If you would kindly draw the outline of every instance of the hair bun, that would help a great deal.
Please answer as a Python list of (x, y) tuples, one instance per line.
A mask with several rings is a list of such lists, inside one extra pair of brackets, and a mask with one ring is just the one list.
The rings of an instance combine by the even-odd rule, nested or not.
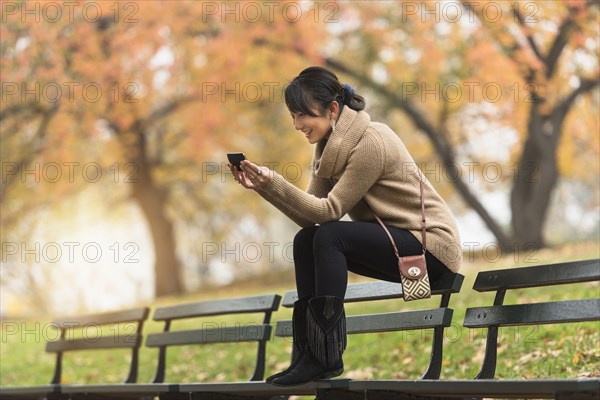
[(345, 104), (349, 104), (352, 99), (353, 98), (356, 91), (353, 87), (346, 83), (345, 82), (342, 86), (343, 92), (343, 103)]

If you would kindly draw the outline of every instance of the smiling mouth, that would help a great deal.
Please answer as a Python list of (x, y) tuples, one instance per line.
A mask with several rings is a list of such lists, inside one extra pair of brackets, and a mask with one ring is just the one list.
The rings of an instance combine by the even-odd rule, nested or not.
[(305, 137), (307, 137), (307, 139), (312, 132), (312, 128), (310, 131), (306, 132), (305, 133), (304, 131)]

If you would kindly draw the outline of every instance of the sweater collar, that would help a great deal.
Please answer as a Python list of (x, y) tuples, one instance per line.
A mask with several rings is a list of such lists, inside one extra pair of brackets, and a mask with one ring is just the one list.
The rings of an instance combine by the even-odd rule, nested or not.
[(328, 139), (321, 140), (316, 146), (314, 155), (313, 164), (317, 176), (324, 178), (330, 178), (343, 170), (347, 162), (351, 152), (361, 139), (370, 122), (370, 116), (364, 111), (356, 111), (345, 105), (336, 123), (336, 128), (330, 135)]

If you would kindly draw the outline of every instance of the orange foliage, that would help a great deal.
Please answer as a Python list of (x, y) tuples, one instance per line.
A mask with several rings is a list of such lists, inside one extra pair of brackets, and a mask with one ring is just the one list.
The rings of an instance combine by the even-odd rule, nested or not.
[[(449, 135), (449, 143), (468, 149), (469, 135), (459, 121), (477, 107), (493, 106), (478, 116), (483, 120), (515, 130), (523, 141), (533, 93), (546, 99), (541, 112), (548, 113), (573, 90), (572, 79), (576, 76), (592, 78), (598, 75), (598, 10), (590, 11), (584, 0), (466, 2), (474, 5), (473, 16), (462, 5), (460, 22), (451, 12), (451, 2), (416, 1), (334, 2), (242, 2), (158, 1), (94, 2), (103, 18), (91, 21), (81, 6), (75, 6), (72, 21), (66, 12), (58, 21), (23, 19), (20, 13), (2, 15), (6, 23), (0, 24), (0, 38), (4, 52), (0, 62), (0, 78), (15, 94), (4, 93), (3, 109), (24, 108), (28, 114), (14, 112), (1, 120), (5, 160), (16, 161), (29, 157), (43, 143), (37, 156), (50, 160), (100, 160), (105, 168), (118, 161), (125, 162), (136, 154), (131, 149), (140, 135), (157, 147), (158, 137), (168, 138), (164, 151), (170, 154), (151, 165), (158, 170), (165, 163), (196, 165), (242, 143), (252, 149), (258, 159), (283, 157), (274, 150), (275, 144), (289, 150), (298, 144), (280, 97), (286, 82), (309, 64), (321, 64), (329, 55), (411, 101), (433, 125)], [(567, 122), (575, 127), (565, 131), (572, 143), (564, 147), (572, 164), (561, 160), (561, 170), (569, 175), (568, 165), (578, 168), (581, 159), (573, 156), (576, 143), (588, 143), (597, 125), (592, 104), (585, 102), (586, 107), (575, 107)], [(546, 79), (546, 67), (529, 42), (532, 37), (542, 55), (549, 53), (556, 31), (567, 18), (571, 18), (575, 26), (553, 77)], [(386, 118), (391, 105), (350, 77), (339, 74), (366, 94), (374, 116)], [(433, 158), (432, 150), (410, 136), (414, 129), (406, 118), (393, 115), (388, 120), (399, 121), (397, 129), (407, 143), (429, 153), (423, 156)], [(501, 9), (500, 19), (477, 18), (491, 2)], [(43, 114), (58, 105), (42, 138), (37, 131)], [(457, 86), (461, 91), (450, 102), (440, 94), (452, 94)], [(48, 101), (57, 87), (62, 91), (57, 102)], [(512, 162), (518, 155), (520, 144), (510, 149)], [(20, 135), (8, 137), (8, 129), (15, 126)], [(520, 12), (526, 23), (518, 23), (514, 11)], [(178, 105), (164, 114), (156, 114), (169, 105)], [(37, 93), (22, 96), (22, 86)], [(301, 17), (296, 18), (296, 7), (301, 7)]]
[[(202, 171), (206, 162), (222, 164), (226, 150), (243, 147), (254, 160), (280, 162), (302, 141), (293, 132), (281, 95), (284, 85), (305, 66), (322, 62), (321, 47), (327, 37), (325, 19), (328, 13), (322, 4), (312, 9), (300, 2), (257, 2), (143, 1), (78, 3), (72, 6), (72, 17), (64, 7), (62, 17), (49, 21), (43, 10), (46, 2), (30, 1), (17, 6), (29, 9), (40, 8), (39, 15), (23, 15), (20, 8), (4, 15), (0, 30), (3, 53), (0, 63), (0, 78), (3, 83), (2, 116), (0, 123), (3, 161), (17, 165), (23, 162), (47, 164), (64, 162), (97, 163), (105, 170), (104, 176), (111, 178), (116, 162), (122, 167), (144, 156), (159, 184), (179, 182), (197, 193), (195, 197), (177, 198), (177, 211), (207, 209), (216, 206), (210, 197)], [(16, 219), (10, 210), (31, 210), (38, 206), (55, 202), (87, 186), (83, 179), (51, 181), (37, 178), (39, 184), (32, 185), (17, 178), (3, 192), (3, 221)], [(234, 190), (216, 175), (209, 190)], [(294, 158), (306, 166), (311, 153), (307, 148), (305, 154)], [(305, 7), (297, 18), (294, 12), (297, 6)], [(249, 205), (259, 200), (250, 198)], [(256, 143), (266, 144), (261, 149)]]

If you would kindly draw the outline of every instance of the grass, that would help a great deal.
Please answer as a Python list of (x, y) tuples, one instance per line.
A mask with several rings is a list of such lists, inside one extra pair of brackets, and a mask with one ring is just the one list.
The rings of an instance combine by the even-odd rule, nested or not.
[[(496, 376), (500, 378), (564, 378), (600, 376), (600, 330), (596, 322), (500, 329), (499, 362)], [(526, 262), (520, 254), (507, 256), (493, 262), (483, 259), (467, 259), (461, 272), (466, 276), (463, 291), (451, 299), (450, 305), (455, 311), (452, 326), (446, 330), (442, 379), (458, 378), (469, 379), (476, 375), (481, 364), (485, 341), (485, 330), (470, 330), (461, 326), (466, 307), (493, 303), (493, 294), (480, 294), (471, 289), (476, 273), (480, 270), (503, 268), (599, 257), (599, 245), (595, 243), (542, 250)], [(349, 347), (344, 357), (347, 378), (418, 379), (428, 364), (432, 331), (418, 331), (359, 335), (349, 336)], [(0, 386), (44, 384), (50, 380), (54, 366), (54, 357), (45, 353), (45, 340), (57, 337), (47, 321), (2, 321), (0, 348)], [(228, 345), (186, 346), (169, 349), (167, 381), (181, 382), (248, 380), (251, 375), (256, 351), (255, 344), (240, 343)], [(115, 350), (107, 352), (91, 351), (64, 355), (63, 383), (105, 383), (120, 382), (127, 373), (128, 351)], [(152, 306), (183, 303), (200, 300), (241, 296), (275, 292), (281, 294), (292, 287), (294, 280), (290, 272), (187, 295), (157, 300)], [(519, 290), (507, 293), (506, 304), (600, 296), (600, 285), (596, 283)], [(397, 306), (405, 309), (435, 306), (434, 299), (419, 302), (383, 301), (347, 305), (347, 314), (393, 311)], [(267, 346), (267, 374), (283, 369), (288, 365), (291, 339), (274, 338)], [(156, 349), (141, 348), (139, 382), (151, 382), (156, 366)], [(204, 319), (205, 323), (230, 325), (241, 321), (228, 317)], [(162, 325), (151, 321), (145, 327), (145, 333), (162, 331)], [(273, 321), (291, 316), (291, 311), (283, 308), (273, 315)], [(260, 323), (260, 317), (247, 316), (240, 323)], [(182, 327), (198, 327), (198, 320), (178, 324)], [(364, 281), (361, 277), (351, 276), (351, 282)]]

